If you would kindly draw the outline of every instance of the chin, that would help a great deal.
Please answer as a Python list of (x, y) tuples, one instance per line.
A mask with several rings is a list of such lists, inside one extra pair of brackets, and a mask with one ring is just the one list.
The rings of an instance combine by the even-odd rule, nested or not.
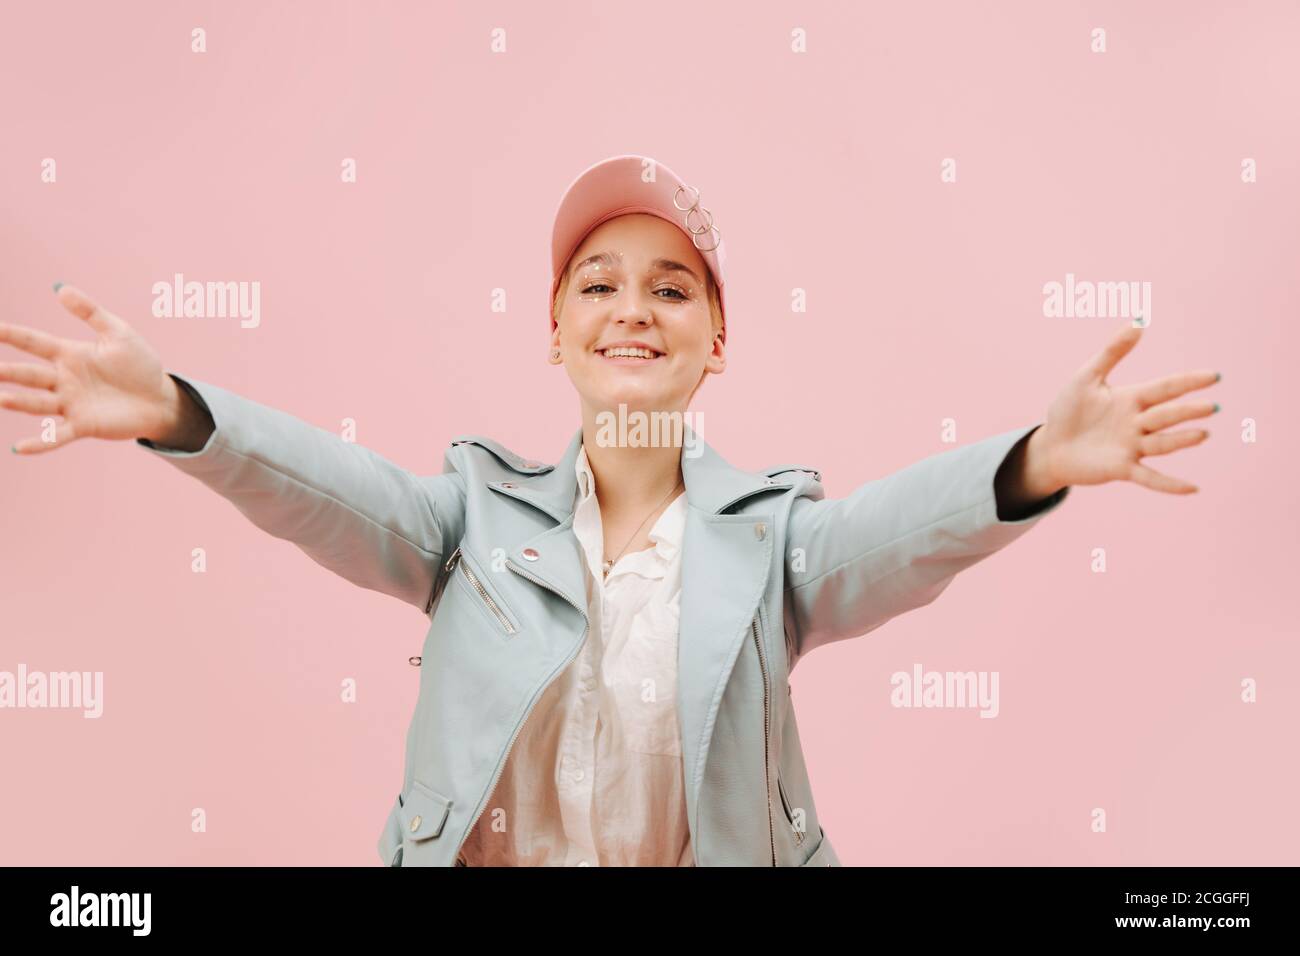
[(628, 411), (642, 411), (647, 412), (677, 409), (684, 407), (683, 397), (666, 393), (662, 391), (643, 388), (624, 388), (605, 391), (591, 403), (596, 409), (604, 409), (617, 413), (619, 406), (624, 405)]

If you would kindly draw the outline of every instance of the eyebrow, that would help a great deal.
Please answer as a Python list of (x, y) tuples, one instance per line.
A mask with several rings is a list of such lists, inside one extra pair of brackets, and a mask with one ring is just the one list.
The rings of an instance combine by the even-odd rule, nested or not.
[[(651, 264), (651, 269), (665, 271), (681, 271), (686, 273), (696, 280), (696, 282), (702, 284), (700, 277), (686, 265), (671, 259), (661, 257), (655, 259)], [(612, 254), (606, 251), (590, 255), (574, 265), (573, 274), (591, 264), (603, 264), (612, 268), (617, 267), (618, 264)]]

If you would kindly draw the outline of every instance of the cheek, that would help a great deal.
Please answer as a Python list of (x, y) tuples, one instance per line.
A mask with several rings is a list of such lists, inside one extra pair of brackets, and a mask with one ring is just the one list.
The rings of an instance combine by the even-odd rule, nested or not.
[(712, 330), (712, 315), (706, 306), (693, 306), (688, 313), (682, 313), (663, 325), (664, 339), (668, 347), (684, 354), (701, 355), (706, 354), (710, 350), (713, 337)]
[(675, 343), (669, 343), (670, 351), (678, 364), (692, 368), (703, 367), (711, 350), (712, 344), (711, 338), (705, 338), (695, 334), (681, 336)]

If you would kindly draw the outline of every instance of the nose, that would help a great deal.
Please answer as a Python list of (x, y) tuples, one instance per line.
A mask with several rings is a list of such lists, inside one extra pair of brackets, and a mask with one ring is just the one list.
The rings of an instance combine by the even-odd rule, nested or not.
[(635, 297), (629, 297), (619, 304), (614, 316), (615, 324), (624, 325), (629, 325), (639, 328), (645, 328), (652, 324), (654, 320), (653, 310), (650, 304)]

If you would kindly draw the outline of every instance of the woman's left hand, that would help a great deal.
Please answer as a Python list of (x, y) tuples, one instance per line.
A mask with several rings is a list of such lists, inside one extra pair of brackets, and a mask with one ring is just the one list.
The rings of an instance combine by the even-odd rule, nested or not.
[(1140, 340), (1144, 327), (1127, 325), (1102, 351), (1078, 371), (1050, 405), (1043, 425), (1030, 436), (1020, 468), (1013, 469), (1003, 490), (1010, 506), (1047, 498), (1063, 487), (1128, 480), (1160, 492), (1186, 494), (1198, 491), (1195, 485), (1152, 469), (1140, 460), (1145, 456), (1158, 456), (1200, 443), (1210, 436), (1206, 429), (1165, 430), (1176, 424), (1215, 413), (1219, 406), (1208, 400), (1173, 403), (1180, 395), (1216, 383), (1220, 377), (1216, 371), (1183, 372), (1136, 385), (1112, 386), (1104, 378)]

